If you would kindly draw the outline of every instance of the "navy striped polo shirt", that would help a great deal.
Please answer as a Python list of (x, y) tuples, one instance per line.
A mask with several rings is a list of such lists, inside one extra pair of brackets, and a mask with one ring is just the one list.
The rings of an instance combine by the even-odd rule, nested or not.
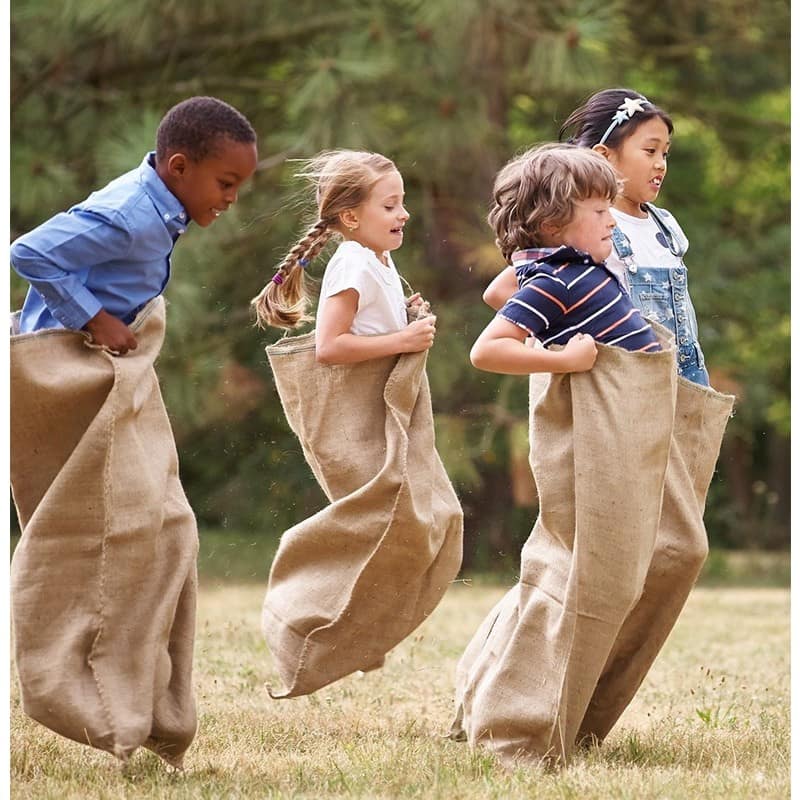
[(499, 316), (513, 323), (541, 341), (544, 345), (565, 344), (576, 333), (588, 333), (598, 342), (634, 351), (659, 351), (661, 347), (651, 327), (636, 308), (613, 274), (602, 264), (595, 263), (589, 254), (567, 246), (554, 249), (548, 248), (515, 251), (512, 255), (512, 263), (516, 270), (519, 289), (498, 312)]

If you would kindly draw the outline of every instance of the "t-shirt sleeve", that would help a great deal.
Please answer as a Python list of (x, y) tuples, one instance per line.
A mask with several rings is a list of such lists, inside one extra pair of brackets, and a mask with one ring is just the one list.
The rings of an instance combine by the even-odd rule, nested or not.
[(523, 287), (509, 299), (505, 305), (499, 310), (497, 315), (525, 330), (532, 336), (537, 337), (565, 314), (568, 304), (568, 290), (565, 284), (556, 278), (546, 275), (540, 275), (526, 281)]
[(327, 264), (324, 285), (324, 297), (331, 297), (348, 289), (353, 289), (359, 294), (358, 310), (374, 300), (377, 287), (366, 258), (357, 252), (346, 252), (335, 257)]

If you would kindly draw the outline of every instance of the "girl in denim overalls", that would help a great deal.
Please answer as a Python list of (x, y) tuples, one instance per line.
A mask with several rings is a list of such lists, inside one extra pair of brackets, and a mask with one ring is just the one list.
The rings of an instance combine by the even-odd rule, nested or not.
[[(696, 319), (687, 288), (687, 271), (682, 259), (689, 243), (671, 214), (652, 205), (658, 194), (666, 172), (666, 161), (673, 125), (668, 115), (633, 90), (612, 89), (599, 92), (571, 114), (560, 131), (575, 130), (568, 142), (592, 148), (610, 160), (624, 184), (611, 210), (618, 224), (612, 235), (613, 250), (605, 264), (628, 290), (634, 305), (645, 315), (672, 330), (676, 336), (679, 374), (696, 385), (696, 392), (717, 396), (708, 387), (708, 377), (698, 341)], [(674, 506), (675, 516), (664, 524), (656, 538), (642, 596), (621, 629), (578, 733), (584, 741), (602, 741), (630, 702), (674, 624), (707, 557), (708, 545), (704, 528), (690, 524), (693, 509)], [(518, 287), (514, 268), (510, 265), (493, 280), (482, 295), (485, 303), (498, 310)]]
[(698, 339), (696, 317), (687, 287), (688, 275), (682, 258), (688, 247), (688, 241), (674, 217), (668, 212), (652, 205), (660, 190), (667, 167), (667, 158), (673, 126), (669, 116), (639, 93), (626, 89), (609, 89), (597, 93), (572, 113), (561, 128), (561, 138), (567, 130), (575, 130), (569, 142), (589, 147), (605, 156), (617, 170), (624, 183), (612, 210), (618, 224), (613, 234), (613, 253), (606, 263), (628, 289), (634, 304), (644, 316), (670, 329), (676, 337), (679, 374), (706, 387), (709, 381)]

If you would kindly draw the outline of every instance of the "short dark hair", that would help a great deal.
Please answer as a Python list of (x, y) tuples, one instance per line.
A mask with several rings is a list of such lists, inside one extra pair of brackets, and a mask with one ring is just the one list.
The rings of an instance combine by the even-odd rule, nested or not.
[(627, 138), (632, 135), (643, 122), (656, 117), (661, 119), (667, 127), (670, 135), (673, 133), (674, 125), (669, 115), (638, 92), (624, 88), (615, 88), (601, 91), (594, 94), (582, 105), (571, 113), (562, 126), (559, 132), (559, 140), (563, 141), (565, 133), (572, 130), (573, 134), (565, 141), (584, 147), (592, 147), (600, 142), (610, 125), (620, 105), (627, 99), (644, 101), (642, 110), (635, 113), (625, 122), (616, 126), (611, 132), (604, 143), (612, 150), (620, 147)]
[(256, 141), (255, 131), (245, 116), (232, 106), (217, 98), (205, 96), (197, 96), (186, 99), (169, 109), (160, 122), (156, 136), (156, 159), (160, 161), (171, 151), (180, 151), (194, 161), (200, 161), (214, 153), (225, 138), (242, 143), (252, 143)]

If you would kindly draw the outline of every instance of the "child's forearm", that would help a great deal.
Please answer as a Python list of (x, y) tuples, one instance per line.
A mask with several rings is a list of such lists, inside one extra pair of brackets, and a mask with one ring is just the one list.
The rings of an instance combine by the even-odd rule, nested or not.
[(118, 217), (105, 216), (99, 212), (78, 211), (68, 213), (61, 213), (16, 240), (11, 247), (11, 263), (16, 272), (40, 293), (52, 316), (67, 328), (79, 330), (102, 310), (102, 304), (86, 286), (79, 274), (96, 265), (105, 265), (127, 256), (132, 246), (132, 236)]
[(563, 373), (575, 371), (570, 354), (566, 351), (554, 351), (526, 346), (523, 342), (508, 338), (480, 339), (474, 345), (470, 354), (470, 359), (473, 366), (484, 371), (506, 374), (519, 375), (544, 372)]
[(41, 295), (50, 312), (65, 328), (79, 330), (95, 315), (102, 309), (100, 302), (82, 283), (77, 276), (61, 268), (46, 255), (39, 252), (19, 240), (11, 246), (11, 264), (15, 271)]
[(316, 346), (316, 356), (318, 362), (331, 365), (356, 363), (396, 354), (403, 352), (402, 345), (402, 330), (393, 333), (371, 336), (356, 335), (351, 333), (344, 333), (333, 337), (328, 341), (318, 339)]

